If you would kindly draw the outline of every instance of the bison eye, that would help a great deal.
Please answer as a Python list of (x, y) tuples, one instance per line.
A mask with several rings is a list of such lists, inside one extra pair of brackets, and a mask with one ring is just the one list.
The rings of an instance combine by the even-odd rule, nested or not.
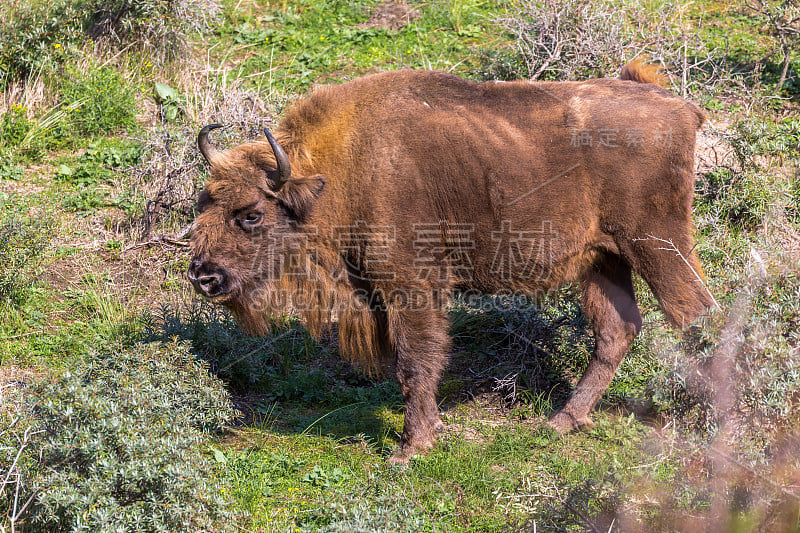
[(241, 228), (248, 231), (253, 231), (258, 228), (263, 218), (263, 213), (259, 212), (250, 212), (237, 218), (237, 220)]

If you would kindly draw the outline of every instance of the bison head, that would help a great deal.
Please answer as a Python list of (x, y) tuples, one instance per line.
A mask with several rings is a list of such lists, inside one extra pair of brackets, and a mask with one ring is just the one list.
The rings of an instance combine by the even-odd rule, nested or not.
[(211, 167), (211, 176), (197, 203), (197, 213), (191, 239), (191, 248), (194, 255), (187, 274), (196, 291), (206, 298), (230, 308), (246, 329), (259, 330), (256, 312), (252, 308), (258, 299), (253, 296), (266, 291), (268, 283), (280, 278), (287, 267), (287, 257), (298, 252), (299, 228), (309, 216), (313, 202), (323, 191), (325, 184), (324, 176), (292, 177), (289, 157), (268, 130), (264, 129), (267, 141), (244, 144), (222, 152), (213, 147), (208, 140), (209, 131), (221, 127), (218, 123), (203, 127), (198, 136), (199, 149)]

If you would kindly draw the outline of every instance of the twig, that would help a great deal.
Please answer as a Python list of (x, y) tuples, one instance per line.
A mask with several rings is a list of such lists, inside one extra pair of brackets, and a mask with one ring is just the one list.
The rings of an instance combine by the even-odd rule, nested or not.
[(145, 242), (134, 245), (122, 251), (121, 254), (125, 254), (143, 248), (156, 245), (167, 244), (178, 247), (188, 247), (189, 245), (188, 241), (180, 241), (164, 235), (157, 235), (152, 239)]
[(513, 494), (505, 496), (498, 496), (497, 499), (506, 499), (527, 498), (540, 498), (559, 499), (559, 497), (553, 495), (545, 494)]
[(166, 244), (178, 247), (188, 247), (189, 243), (186, 239), (193, 229), (194, 225), (190, 223), (174, 235), (158, 235), (147, 241), (130, 246), (121, 252), (122, 255), (138, 249), (155, 245)]
[[(9, 511), (7, 517), (10, 524), (10, 530), (12, 533), (16, 530), (15, 524), (19, 519), (35, 497), (35, 493), (30, 495), (21, 507), (19, 505), (20, 480), (20, 475), (17, 469), (17, 465), (22, 454), (29, 444), (32, 435), (43, 432), (42, 430), (34, 431), (32, 427), (25, 428), (25, 430), (17, 452), (0, 486), (0, 490), (5, 491), (5, 487), (11, 484), (14, 484), (14, 491), (13, 500), (12, 508)], [(14, 481), (10, 481), (12, 476), (16, 477)]]
[(7, 341), (13, 339), (20, 338), (24, 337), (41, 333), (43, 333), (43, 330), (36, 330), (38, 331), (34, 331), (5, 337), (2, 338), (1, 341)]

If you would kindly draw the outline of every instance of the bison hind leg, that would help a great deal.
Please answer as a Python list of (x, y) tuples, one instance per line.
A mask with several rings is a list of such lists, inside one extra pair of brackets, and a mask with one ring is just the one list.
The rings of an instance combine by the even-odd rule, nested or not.
[(608, 387), (617, 369), (641, 327), (642, 321), (634, 293), (630, 266), (618, 256), (606, 253), (583, 276), (581, 282), (584, 312), (593, 325), (595, 340), (594, 354), (584, 374), (564, 407), (550, 419), (549, 424), (561, 434), (574, 430), (593, 427), (589, 414)]

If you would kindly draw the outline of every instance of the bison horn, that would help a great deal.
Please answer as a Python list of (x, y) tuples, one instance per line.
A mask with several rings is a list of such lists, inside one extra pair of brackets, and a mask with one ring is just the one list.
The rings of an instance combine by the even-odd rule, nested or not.
[(220, 153), (213, 145), (211, 145), (208, 139), (208, 133), (212, 130), (223, 127), (221, 124), (215, 123), (204, 126), (200, 131), (197, 140), (198, 147), (201, 153), (209, 164), (214, 165), (214, 160), (219, 157)]
[(274, 189), (277, 191), (291, 178), (291, 166), (286, 154), (277, 141), (267, 128), (265, 126), (264, 131), (265, 135), (273, 151), (276, 161), (278, 176), (277, 180), (275, 182)]

